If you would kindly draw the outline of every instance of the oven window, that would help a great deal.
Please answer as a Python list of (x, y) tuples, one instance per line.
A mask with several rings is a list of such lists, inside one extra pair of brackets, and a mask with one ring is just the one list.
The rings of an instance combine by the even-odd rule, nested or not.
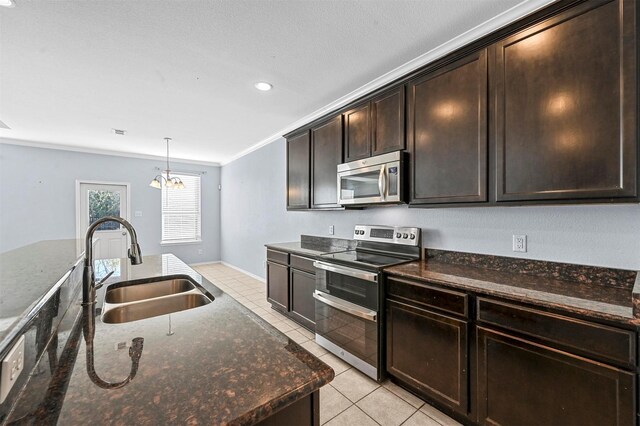
[(378, 284), (374, 282), (364, 280), (348, 276), (333, 272), (323, 271), (326, 275), (326, 287), (321, 289), (329, 294), (352, 303), (377, 311), (378, 307)]
[(371, 365), (377, 368), (378, 364), (378, 338), (377, 323), (354, 316), (320, 302), (316, 302), (316, 333), (320, 335)]
[(370, 172), (364, 172), (349, 176), (342, 176), (340, 185), (341, 199), (344, 200), (350, 200), (363, 198), (380, 197), (380, 193), (378, 185), (380, 170), (375, 170)]

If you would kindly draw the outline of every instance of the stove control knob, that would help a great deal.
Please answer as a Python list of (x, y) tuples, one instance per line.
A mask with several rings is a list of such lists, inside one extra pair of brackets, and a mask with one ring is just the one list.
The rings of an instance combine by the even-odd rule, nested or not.
[(408, 234), (404, 233), (406, 234), (403, 234), (403, 239), (407, 239), (408, 238)]
[(400, 233), (396, 233), (396, 238), (398, 238), (398, 239), (402, 237), (402, 234)]
[(411, 240), (413, 240), (417, 237), (416, 236), (415, 234), (411, 234), (410, 237)]

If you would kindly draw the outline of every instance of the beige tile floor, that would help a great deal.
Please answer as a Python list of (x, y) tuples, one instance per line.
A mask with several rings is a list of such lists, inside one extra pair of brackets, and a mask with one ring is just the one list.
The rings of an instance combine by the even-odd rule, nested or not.
[(299, 344), (333, 368), (336, 376), (332, 382), (320, 389), (320, 423), (329, 426), (347, 425), (352, 426), (376, 425), (439, 426), (459, 425), (459, 423), (415, 396), (389, 381), (380, 384), (362, 374), (315, 343), (313, 333), (273, 310), (267, 301), (265, 283), (227, 266), (217, 263), (193, 266), (195, 270)]

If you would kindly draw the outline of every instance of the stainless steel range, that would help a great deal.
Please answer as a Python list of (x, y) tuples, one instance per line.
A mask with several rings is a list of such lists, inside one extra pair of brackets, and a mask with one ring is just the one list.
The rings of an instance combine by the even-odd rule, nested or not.
[(383, 365), (382, 337), (383, 315), (384, 309), (382, 305), (383, 297), (382, 268), (415, 260), (420, 258), (421, 232), (420, 228), (361, 225), (355, 225), (354, 235), (357, 245), (355, 250), (320, 255), (314, 264), (317, 269), (315, 290), (316, 330), (315, 340), (320, 345), (374, 379), (380, 381), (382, 377)]

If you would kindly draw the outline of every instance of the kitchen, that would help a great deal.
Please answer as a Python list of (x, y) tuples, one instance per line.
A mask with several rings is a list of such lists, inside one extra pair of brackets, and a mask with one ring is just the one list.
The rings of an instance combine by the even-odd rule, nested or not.
[[(546, 188), (528, 199), (518, 198), (518, 191), (507, 191), (508, 185), (500, 190), (499, 185), (494, 185), (497, 174), (505, 172), (507, 176), (516, 176), (513, 185), (538, 184), (535, 171), (541, 167), (537, 160), (529, 155), (530, 162), (494, 163), (494, 157), (488, 154), (489, 161), (482, 165), (475, 157), (457, 155), (453, 157), (445, 151), (431, 151), (432, 160), (421, 151), (416, 151), (412, 139), (419, 133), (412, 130), (418, 129), (420, 123), (410, 121), (411, 108), (418, 108), (421, 87), (434, 91), (438, 87), (458, 88), (461, 95), (473, 93), (473, 79), (468, 78), (470, 74), (463, 75), (456, 81), (456, 74), (428, 73), (429, 64), (453, 51), (462, 48), (456, 62), (447, 62), (448, 70), (464, 69), (467, 64), (476, 65), (486, 63), (485, 75), (495, 69), (498, 58), (493, 47), (488, 52), (489, 59), (481, 54), (474, 56), (477, 51), (483, 51), (481, 40), (486, 35), (506, 26), (544, 5), (531, 2), (520, 6), (532, 8), (525, 12), (523, 8), (517, 12), (522, 14), (518, 16), (501, 13), (496, 8), (490, 16), (477, 23), (480, 26), (472, 29), (465, 37), (453, 39), (464, 30), (447, 37), (451, 42), (439, 51), (437, 49), (423, 59), (423, 64), (409, 64), (406, 69), (399, 69), (396, 73), (367, 86), (364, 84), (417, 56), (418, 53), (370, 77), (356, 86), (362, 89), (350, 97), (334, 104), (329, 103), (353, 91), (345, 87), (342, 91), (332, 93), (315, 108), (300, 108), (294, 120), (285, 121), (271, 132), (263, 133), (253, 140), (253, 146), (244, 155), (224, 163), (221, 167), (202, 161), (203, 155), (192, 154), (188, 157), (182, 152), (184, 143), (178, 136), (164, 133), (157, 135), (155, 142), (144, 142), (154, 146), (155, 160), (136, 157), (136, 153), (131, 153), (130, 142), (122, 142), (119, 135), (108, 136), (113, 151), (120, 151), (118, 158), (108, 151), (100, 154), (94, 149), (76, 146), (68, 139), (62, 149), (49, 149), (55, 146), (44, 143), (45, 137), (31, 136), (30, 142), (13, 139), (19, 131), (36, 135), (38, 128), (19, 129), (19, 113), (9, 108), (19, 98), (3, 83), (2, 108), (8, 112), (0, 118), (12, 130), (0, 130), (3, 141), (0, 147), (3, 162), (0, 172), (3, 179), (23, 192), (5, 187), (2, 190), (2, 233), (0, 239), (3, 254), (42, 240), (81, 238), (76, 231), (75, 216), (76, 216), (74, 185), (76, 179), (86, 179), (90, 181), (131, 182), (131, 221), (139, 234), (143, 255), (157, 255), (161, 253), (173, 253), (198, 271), (214, 268), (210, 265), (196, 265), (218, 260), (249, 274), (250, 279), (265, 280), (268, 257), (265, 245), (301, 241), (301, 235), (357, 241), (356, 225), (409, 226), (420, 229), (420, 247), (427, 249), (427, 257), (437, 251), (443, 252), (477, 253), (502, 259), (511, 258), (549, 263), (535, 264), (541, 268), (559, 264), (587, 265), (588, 268), (580, 271), (596, 275), (603, 273), (615, 273), (623, 285), (629, 286), (629, 276), (623, 271), (637, 271), (638, 234), (639, 235), (637, 199), (632, 195), (636, 184), (626, 173), (638, 165), (625, 163), (617, 171), (624, 177), (619, 194), (615, 194), (615, 190), (596, 190), (583, 196), (560, 194), (554, 199), (540, 195)], [(312, 141), (322, 140), (317, 129), (321, 129), (321, 125), (338, 117), (355, 117), (362, 113), (363, 107), (372, 112), (372, 100), (399, 86), (393, 82), (399, 82), (406, 91), (400, 105), (407, 105), (405, 142), (407, 143), (409, 176), (418, 176), (416, 169), (424, 178), (413, 181), (408, 195), (404, 200), (411, 203), (409, 208), (405, 205), (368, 206), (367, 208), (341, 208), (330, 201), (315, 203), (315, 198), (326, 193), (318, 191), (316, 195), (313, 185), (331, 180), (335, 186), (335, 165), (349, 162), (349, 144), (343, 145), (343, 135), (340, 134), (340, 144), (329, 144), (319, 151), (323, 155), (314, 157), (313, 145), (308, 145), (308, 198), (303, 208), (292, 205), (287, 198), (293, 194), (287, 185), (292, 166), (306, 163), (288, 163), (287, 150), (294, 137), (305, 133)], [(341, 375), (352, 375), (360, 379), (353, 367), (340, 372), (342, 364), (331, 365), (337, 377), (320, 389), (320, 423), (349, 421), (348, 415), (355, 415), (360, 422), (375, 421), (399, 424), (412, 418), (412, 422), (453, 421), (429, 410), (424, 403), (423, 398), (462, 423), (485, 423), (494, 420), (477, 418), (478, 406), (472, 397), (468, 407), (460, 408), (464, 415), (420, 392), (420, 388), (406, 386), (406, 380), (399, 386), (394, 382), (384, 382), (382, 386), (362, 381), (362, 388), (368, 390), (364, 395), (347, 395), (349, 386), (341, 386)], [(156, 235), (161, 227), (159, 214), (154, 213), (161, 200), (157, 190), (148, 187), (148, 182), (165, 169), (162, 158), (170, 146), (164, 144), (163, 136), (173, 136), (175, 140), (171, 140), (171, 167), (180, 172), (193, 171), (202, 177), (202, 245), (169, 246), (158, 244), (160, 236)], [(451, 200), (434, 200), (428, 185), (420, 186), (420, 182), (437, 182), (437, 173), (431, 173), (430, 161), (467, 165), (474, 160), (473, 166), (484, 172), (470, 174), (487, 179), (476, 186), (482, 190), (474, 195), (478, 199), (472, 200), (469, 197), (463, 203), (478, 203), (478, 206), (463, 204), (453, 208)], [(457, 293), (464, 293), (468, 311), (448, 311), (455, 319), (473, 324), (468, 329), (475, 330), (474, 320), (482, 321), (473, 315), (482, 315), (482, 308), (498, 309), (489, 303), (499, 297), (500, 303), (506, 303), (503, 298), (513, 301), (507, 290), (493, 290), (487, 303), (487, 288), (456, 287)], [(532, 310), (532, 306), (555, 315), (573, 319), (577, 315), (581, 322), (589, 319), (600, 325), (603, 322), (617, 330), (630, 330), (633, 323), (622, 321), (620, 324), (620, 315), (614, 315), (617, 319), (603, 318), (599, 308), (590, 308), (590, 315), (576, 313), (576, 309), (587, 309), (580, 304), (590, 296), (579, 297), (578, 291), (574, 299), (581, 299), (578, 302), (565, 300), (563, 306), (530, 304), (527, 307)], [(480, 108), (474, 120), (467, 120), (461, 131), (463, 136), (452, 136), (452, 140), (463, 138), (470, 131), (490, 136), (480, 140), (480, 145), (493, 155), (502, 146), (496, 142), (496, 129), (492, 121), (488, 123), (482, 112), (487, 113), (487, 109)], [(634, 2), (603, 2), (610, 7), (600, 7), (601, 1), (574, 5), (572, 2), (558, 2), (551, 6), (552, 15), (565, 13), (569, 15), (582, 7), (585, 10), (595, 10), (594, 15), (584, 15), (610, 18), (611, 5), (633, 9)], [(284, 331), (296, 337), (299, 342), (319, 354), (321, 359), (332, 359), (310, 343), (315, 343), (313, 334), (293, 320), (292, 324), (285, 322), (285, 317), (269, 318), (296, 328)], [(633, 145), (624, 145), (620, 155), (626, 161), (635, 159), (636, 155), (626, 155), (637, 151), (637, 113), (628, 116), (632, 118), (630, 128), (624, 126), (624, 137), (618, 137), (618, 141), (627, 143), (630, 137)], [(637, 361), (621, 361), (619, 357), (605, 356), (603, 362), (599, 355), (578, 350), (579, 355), (624, 370), (637, 371)], [(252, 296), (251, 300), (240, 294), (236, 295), (254, 309), (265, 309), (264, 315), (281, 315), (267, 305), (266, 295), (255, 294), (260, 292), (257, 290), (246, 293)], [(411, 277), (433, 281), (429, 271), (409, 272), (393, 268), (395, 281), (406, 281)], [(632, 102), (623, 104), (635, 111), (635, 79), (631, 82), (625, 80), (624, 90), (619, 101)], [(376, 418), (375, 406), (386, 406), (379, 401), (397, 396), (400, 400), (396, 405), (389, 404), (387, 412), (395, 413), (392, 419)], [(538, 87), (538, 92), (527, 92), (527, 95), (519, 94), (516, 98), (509, 98), (523, 109), (536, 98), (536, 93), (543, 97), (549, 94)], [(332, 173), (314, 174), (313, 158), (334, 161)], [(553, 171), (547, 173), (561, 178), (575, 175), (573, 167), (555, 163)], [(9, 14), (28, 6), (18, 1), (14, 8), (0, 10), (3, 27), (10, 22)], [(354, 141), (364, 133), (371, 135), (368, 130), (359, 133), (355, 126), (352, 134), (346, 121), (335, 127), (345, 129), (345, 140), (352, 136)], [(328, 395), (325, 399), (334, 402), (331, 413), (335, 415), (329, 419), (323, 418), (323, 394)], [(524, 292), (526, 297), (533, 298), (531, 291), (537, 291), (537, 298), (544, 298), (533, 282), (529, 288), (517, 290), (511, 286), (512, 293)], [(510, 42), (517, 46), (517, 36), (498, 33), (489, 45), (493, 46), (510, 36)], [(602, 105), (595, 108), (604, 108), (611, 116), (616, 116), (618, 110), (603, 100), (601, 94), (595, 95)], [(496, 90), (494, 74), (490, 74), (488, 86), (478, 92), (489, 98), (488, 94)], [(597, 120), (591, 115), (578, 124), (587, 130), (593, 121), (593, 129), (605, 120)], [(597, 181), (612, 174), (594, 173), (595, 177), (587, 183), (610, 187), (609, 182)], [(31, 212), (46, 196), (47, 214), (33, 215)], [(617, 422), (637, 424), (637, 395), (632, 402), (635, 407), (630, 410), (635, 413), (631, 421), (628, 416)], [(550, 109), (567, 110), (567, 99), (558, 99), (550, 103)], [(572, 157), (580, 167), (594, 168), (584, 157), (588, 155)], [(234, 293), (233, 287), (217, 280), (209, 280), (223, 291)], [(475, 269), (481, 269), (482, 262), (488, 263), (491, 259), (465, 260), (465, 265), (478, 265)], [(576, 142), (570, 138), (559, 140), (559, 148), (571, 147)], [(525, 251), (514, 251), (514, 236), (526, 236), (519, 241)], [(488, 108), (488, 116), (494, 116), (501, 106), (499, 103)], [(443, 111), (444, 116), (451, 117), (457, 110), (450, 105)], [(522, 147), (527, 145), (509, 145), (508, 150), (520, 150), (519, 156), (526, 152)], [(3, 52), (16, 53), (10, 44), (2, 42)], [(468, 177), (463, 171), (472, 169), (472, 167), (462, 167), (462, 171), (454, 169), (456, 176)], [(473, 374), (465, 383), (469, 388), (477, 387)], [(438, 86), (429, 87), (429, 82), (441, 75), (445, 78), (438, 81)], [(631, 298), (625, 307), (624, 316), (631, 316)], [(339, 160), (326, 147), (339, 147)], [(405, 417), (391, 408), (400, 406), (409, 414)], [(611, 290), (611, 294), (595, 297), (597, 302), (611, 296), (619, 290)], [(535, 132), (523, 133), (532, 137), (546, 137)], [(197, 162), (186, 163), (177, 160), (189, 157)], [(161, 105), (164, 101), (157, 98), (157, 94), (148, 94)], [(587, 102), (579, 105), (587, 110), (594, 104)], [(271, 144), (266, 135), (278, 133)], [(452, 283), (439, 282), (447, 291), (454, 291), (446, 286)], [(635, 12), (626, 12), (623, 16), (631, 16), (632, 23)], [(463, 46), (478, 44), (466, 52)], [(472, 359), (474, 351), (467, 349), (465, 352)], [(605, 80), (612, 77), (609, 73), (600, 75)], [(275, 81), (273, 94), (277, 93), (279, 84)], [(517, 176), (518, 170), (524, 170), (524, 178)], [(590, 283), (597, 281), (593, 276), (586, 276)], [(442, 271), (450, 271), (453, 267), (441, 266)], [(605, 49), (608, 46), (593, 46), (593, 49)], [(68, 41), (79, 33), (70, 33)], [(430, 49), (423, 47), (418, 51), (422, 53)], [(635, 58), (635, 47), (629, 57)], [(630, 62), (624, 62), (620, 66), (628, 67)], [(446, 133), (446, 127), (435, 130)], [(606, 11), (606, 15), (598, 15), (598, 11)], [(121, 108), (127, 107), (112, 99)], [(567, 351), (567, 344), (558, 346)], [(369, 157), (371, 151), (365, 152), (364, 157)], [(441, 258), (446, 258), (446, 253), (440, 253)], [(36, 96), (36, 94), (22, 94), (23, 96)], [(548, 344), (549, 338), (540, 338)], [(444, 41), (432, 45), (433, 49)], [(55, 94), (62, 95), (58, 87)], [(256, 139), (264, 142), (255, 145)], [(574, 342), (572, 347), (584, 342)], [(537, 126), (526, 122), (522, 125)], [(475, 277), (484, 282), (492, 281)], [(504, 43), (505, 50), (511, 44)], [(421, 67), (427, 66), (427, 74)], [(616, 129), (606, 128), (609, 133)], [(121, 152), (130, 152), (128, 157)], [(3, 76), (14, 73), (3, 72)], [(447, 81), (449, 75), (454, 82)], [(638, 380), (634, 379), (634, 390)], [(564, 279), (573, 286), (570, 279)], [(638, 348), (632, 349), (632, 356)], [(488, 80), (478, 80), (479, 84)], [(473, 274), (468, 269), (465, 274)], [(240, 282), (234, 278), (230, 282)], [(129, 268), (133, 273), (135, 266)], [(51, 23), (56, 20), (42, 21)], [(3, 32), (3, 38), (9, 37)], [(30, 104), (26, 98), (24, 104)], [(398, 373), (392, 374), (397, 379)], [(261, 97), (259, 103), (265, 102)], [(413, 208), (417, 206), (430, 208)], [(141, 361), (145, 360), (144, 352)], [(329, 89), (336, 90), (332, 85)], [(540, 183), (543, 186), (549, 182)], [(16, 208), (6, 208), (9, 205)]]

